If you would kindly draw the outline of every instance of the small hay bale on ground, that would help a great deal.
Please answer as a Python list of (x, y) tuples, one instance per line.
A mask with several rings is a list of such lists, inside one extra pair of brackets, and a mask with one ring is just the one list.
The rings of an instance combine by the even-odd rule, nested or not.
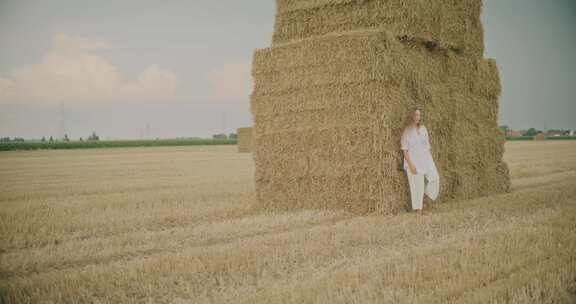
[(545, 134), (544, 133), (540, 133), (536, 135), (533, 138), (533, 140), (545, 140), (546, 138)]
[(252, 152), (252, 127), (245, 127), (241, 128), (237, 128), (237, 138), (238, 152), (243, 153), (247, 153)]

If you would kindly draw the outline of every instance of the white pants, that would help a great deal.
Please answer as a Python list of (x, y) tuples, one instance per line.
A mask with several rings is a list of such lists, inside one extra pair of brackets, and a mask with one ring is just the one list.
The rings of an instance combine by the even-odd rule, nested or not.
[[(417, 172), (417, 174), (413, 174), (409, 169), (406, 171), (410, 188), (411, 199), (412, 209), (422, 209), (423, 205), (423, 197), (425, 193), (430, 199), (434, 201), (437, 197), (439, 193), (439, 186), (440, 182), (438, 173), (435, 168), (429, 172), (423, 173)], [(426, 177), (427, 183), (425, 187), (424, 178)]]

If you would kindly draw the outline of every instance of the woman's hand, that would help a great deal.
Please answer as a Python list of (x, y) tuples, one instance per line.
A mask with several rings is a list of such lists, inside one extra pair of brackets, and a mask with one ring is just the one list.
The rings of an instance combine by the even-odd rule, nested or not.
[(410, 163), (409, 164), (409, 170), (410, 170), (412, 174), (417, 174), (417, 171), (414, 165)]

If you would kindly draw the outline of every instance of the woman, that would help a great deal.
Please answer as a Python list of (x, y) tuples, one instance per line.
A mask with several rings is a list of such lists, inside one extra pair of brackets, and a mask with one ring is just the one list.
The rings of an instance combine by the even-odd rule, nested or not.
[[(409, 125), (404, 130), (401, 139), (401, 149), (403, 150), (404, 162), (404, 169), (407, 175), (410, 189), (412, 209), (422, 215), (423, 199), (425, 193), (433, 202), (437, 198), (439, 191), (439, 175), (431, 154), (427, 128), (421, 124), (421, 111), (417, 108), (410, 113)], [(428, 182), (425, 187), (424, 181), (425, 176)]]

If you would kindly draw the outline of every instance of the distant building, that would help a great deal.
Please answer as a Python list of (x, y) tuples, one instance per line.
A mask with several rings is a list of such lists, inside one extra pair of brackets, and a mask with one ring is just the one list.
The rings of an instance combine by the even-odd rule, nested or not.
[(521, 131), (515, 130), (508, 130), (507, 134), (506, 135), (506, 136), (511, 137), (519, 137), (524, 135), (525, 134)]
[(560, 136), (565, 135), (565, 132), (562, 130), (549, 130), (546, 135), (549, 136)]

